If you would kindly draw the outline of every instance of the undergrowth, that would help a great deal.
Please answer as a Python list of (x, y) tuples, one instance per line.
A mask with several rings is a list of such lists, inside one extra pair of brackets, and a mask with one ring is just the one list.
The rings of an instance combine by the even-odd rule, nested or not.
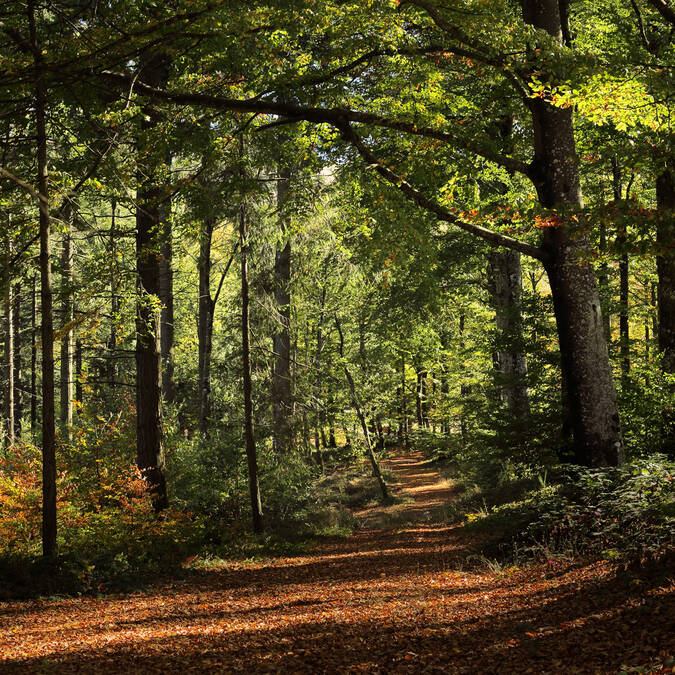
[(501, 559), (550, 557), (561, 554), (572, 556), (590, 555), (614, 560), (622, 565), (643, 564), (672, 557), (675, 549), (675, 461), (659, 454), (637, 458), (618, 468), (592, 469), (569, 464), (500, 461), (483, 448), (480, 458), (476, 457), (477, 448), (462, 444), (459, 439), (423, 433), (415, 440), (438, 464), (442, 471), (450, 472), (462, 482), (463, 494), (448, 509), (448, 519), (453, 522), (465, 522), (468, 530), (485, 536), (484, 554)]

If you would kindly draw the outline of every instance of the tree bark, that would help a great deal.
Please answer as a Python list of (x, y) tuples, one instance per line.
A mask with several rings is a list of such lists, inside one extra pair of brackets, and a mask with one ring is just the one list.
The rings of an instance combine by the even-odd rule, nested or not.
[[(162, 234), (161, 229), (161, 202), (164, 195), (157, 178), (157, 171), (165, 156), (154, 147), (151, 136), (156, 123), (152, 110), (145, 109), (138, 136), (138, 159), (139, 163), (136, 217), (136, 253), (138, 288), (138, 296), (136, 320), (136, 392), (137, 436), (137, 464), (147, 483), (155, 510), (159, 511), (167, 506), (167, 491), (164, 470), (164, 463), (161, 404), (162, 400), (161, 378), (160, 321), (160, 275)], [(156, 86), (166, 81), (167, 71), (165, 60), (158, 54), (144, 53), (141, 58), (141, 76), (146, 83)]]
[[(623, 463), (624, 455), (615, 391), (604, 332), (599, 294), (594, 271), (590, 263), (590, 244), (583, 232), (572, 232), (573, 227), (568, 219), (544, 228), (542, 247), (545, 253), (545, 268), (549, 277), (560, 344), (562, 370), (567, 389), (567, 398), (572, 420), (577, 459), (580, 463), (595, 466), (611, 466)], [(572, 109), (556, 107), (544, 98), (528, 99), (528, 106), (533, 120), (535, 157), (530, 172), (542, 207), (580, 211), (583, 207), (575, 145)], [(526, 22), (562, 42), (562, 29), (557, 0), (523, 0), (523, 15)]]
[[(161, 223), (162, 233), (160, 268), (160, 299), (162, 304), (161, 313), (161, 326), (162, 390), (164, 401), (171, 406), (175, 400), (176, 390), (174, 376), (175, 369), (174, 358), (174, 289), (173, 250), (170, 203), (164, 201), (161, 206), (159, 215)], [(167, 160), (170, 165), (171, 159), (170, 155)]]
[[(621, 368), (621, 376), (622, 386), (626, 386), (630, 372), (629, 298), (629, 257), (626, 248), (626, 230), (625, 225), (621, 224), (617, 236), (617, 247), (621, 253), (619, 263), (620, 287), (619, 312), (620, 356)], [(613, 185), (613, 193), (615, 204), (619, 205), (622, 199), (622, 170), (617, 158), (613, 156), (612, 161)]]
[(65, 224), (65, 231), (63, 235), (61, 263), (62, 268), (61, 309), (61, 322), (60, 387), (60, 417), (61, 433), (64, 440), (70, 443), (73, 418), (73, 322), (74, 318), (73, 295), (73, 244), (71, 231), (73, 212), (71, 204), (67, 201), (67, 206), (62, 212), (62, 218)]
[(42, 548), (44, 558), (52, 558), (56, 555), (57, 541), (56, 460), (55, 407), (54, 382), (54, 356), (53, 301), (51, 269), (51, 225), (48, 177), (48, 145), (46, 123), (47, 92), (41, 46), (38, 40), (36, 25), (36, 9), (34, 1), (30, 0), (28, 10), (30, 40), (35, 62), (35, 79), (34, 84), (36, 133), (37, 181), (39, 200), (39, 224), (40, 246), (42, 372)]
[(251, 503), (253, 528), (254, 532), (259, 533), (263, 530), (261, 498), (259, 484), (256, 446), (254, 433), (250, 349), (249, 300), (248, 269), (248, 239), (245, 208), (242, 203), (239, 212), (239, 224), (241, 259), (241, 320), (244, 406), (244, 430), (248, 468), (249, 490)]
[(22, 334), (21, 294), (22, 290), (21, 283), (16, 283), (14, 289), (14, 314), (13, 318), (14, 330), (14, 343), (13, 345), (14, 357), (14, 432), (15, 438), (21, 438), (23, 429), (23, 396), (24, 392), (23, 385)]
[(199, 400), (199, 415), (198, 428), (201, 435), (206, 439), (209, 434), (209, 423), (211, 415), (211, 360), (214, 305), (211, 294), (211, 248), (214, 225), (213, 219), (207, 217), (200, 232), (200, 247), (198, 264), (199, 270), (199, 303), (198, 326), (198, 378)]
[(5, 242), (5, 276), (3, 280), (4, 292), (4, 313), (5, 317), (4, 326), (4, 369), (6, 377), (6, 384), (4, 406), (4, 433), (7, 445), (13, 445), (15, 438), (15, 401), (14, 344), (14, 309), (11, 267), (10, 263), (12, 252), (11, 242), (6, 237)]
[(37, 432), (37, 360), (38, 340), (37, 317), (37, 277), (33, 275), (32, 280), (31, 309), (31, 368), (30, 391), (30, 425), (32, 437), (35, 437)]
[(527, 360), (523, 348), (522, 316), (521, 311), (522, 279), (521, 256), (519, 252), (505, 249), (491, 251), (489, 258), (489, 271), (491, 295), (496, 316), (496, 324), (500, 346), (496, 354), (496, 384), (499, 396), (507, 405), (507, 409), (514, 419), (521, 420), (529, 415), (530, 409), (527, 382)]
[(659, 212), (659, 221), (657, 227), (657, 242), (658, 250), (657, 263), (658, 285), (657, 303), (658, 309), (658, 345), (663, 357), (662, 365), (664, 373), (671, 375), (675, 374), (675, 251), (674, 247), (675, 239), (675, 166), (670, 166), (658, 176), (656, 187), (657, 191), (657, 204)]
[(342, 362), (344, 372), (348, 383), (353, 406), (357, 414), (363, 432), (367, 455), (371, 464), (373, 475), (376, 479), (380, 490), (383, 502), (387, 503), (391, 501), (391, 497), (383, 477), (372, 447), (368, 425), (356, 391), (355, 383), (344, 357), (344, 338), (340, 322), (336, 313), (335, 315), (335, 322), (339, 338), (339, 351)]
[(276, 330), (273, 337), (274, 358), (272, 380), (273, 438), (275, 451), (281, 453), (292, 451), (293, 439), (292, 419), (294, 414), (291, 387), (290, 353), (291, 349), (290, 330), (290, 292), (289, 288), (291, 273), (291, 243), (284, 211), (285, 204), (288, 198), (290, 172), (282, 167), (277, 184), (277, 204), (280, 215), (283, 248), (277, 248), (274, 267), (274, 297), (277, 314)]

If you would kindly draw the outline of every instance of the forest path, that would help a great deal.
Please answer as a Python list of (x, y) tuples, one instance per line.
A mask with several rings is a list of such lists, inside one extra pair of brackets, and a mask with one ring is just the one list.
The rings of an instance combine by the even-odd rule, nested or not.
[[(356, 514), (368, 526), (345, 539), (322, 543), (310, 554), (256, 563), (229, 563), (220, 569), (156, 587), (146, 593), (87, 598), (0, 603), (0, 672), (39, 673), (249, 672), (318, 673), (366, 672), (371, 673), (618, 673), (622, 664), (642, 665), (675, 648), (675, 585), (637, 585), (618, 582), (607, 564), (559, 562), (495, 572), (466, 570), (464, 561), (475, 539), (460, 526), (448, 526), (436, 518), (454, 491), (418, 453), (394, 456), (388, 463), (398, 477), (397, 492), (410, 499), (390, 507), (369, 509)], [(373, 528), (377, 521), (412, 517), (422, 522), (394, 528)]]

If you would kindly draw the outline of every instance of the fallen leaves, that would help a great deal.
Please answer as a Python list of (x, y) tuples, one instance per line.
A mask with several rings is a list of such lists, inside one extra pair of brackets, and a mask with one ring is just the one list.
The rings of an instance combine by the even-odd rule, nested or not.
[[(109, 673), (134, 672), (308, 672), (581, 673), (670, 672), (669, 659), (675, 647), (674, 582), (634, 584), (618, 583), (610, 564), (549, 560), (539, 566), (502, 573), (469, 571), (456, 567), (473, 543), (462, 528), (429, 522), (395, 530), (364, 530), (345, 540), (323, 544), (310, 555), (229, 566), (192, 576), (188, 581), (166, 583), (145, 594), (8, 603), (0, 603), (0, 669), (7, 672)], [(415, 499), (405, 508), (427, 516), (428, 501), (438, 499), (438, 476), (408, 459), (392, 467), (401, 473), (402, 486)]]

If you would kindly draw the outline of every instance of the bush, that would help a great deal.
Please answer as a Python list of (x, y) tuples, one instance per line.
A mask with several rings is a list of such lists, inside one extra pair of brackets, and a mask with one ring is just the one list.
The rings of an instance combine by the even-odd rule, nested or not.
[(555, 485), (542, 487), (529, 493), (523, 499), (494, 507), (486, 513), (469, 516), (475, 529), (501, 533), (492, 543), (514, 546), (531, 551), (546, 550), (600, 555), (624, 561), (639, 561), (656, 560), (671, 552), (675, 544), (675, 463), (661, 455), (654, 455), (619, 468), (598, 470), (567, 466), (565, 480)]

